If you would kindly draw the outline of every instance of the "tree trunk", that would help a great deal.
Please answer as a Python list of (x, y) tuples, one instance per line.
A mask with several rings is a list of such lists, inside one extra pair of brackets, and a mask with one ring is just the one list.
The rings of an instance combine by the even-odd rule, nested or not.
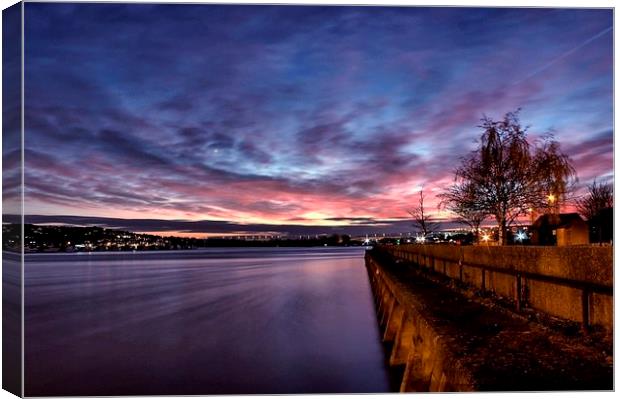
[(501, 218), (498, 222), (499, 236), (498, 240), (500, 245), (506, 245), (507, 243), (506, 227), (507, 223), (505, 218)]

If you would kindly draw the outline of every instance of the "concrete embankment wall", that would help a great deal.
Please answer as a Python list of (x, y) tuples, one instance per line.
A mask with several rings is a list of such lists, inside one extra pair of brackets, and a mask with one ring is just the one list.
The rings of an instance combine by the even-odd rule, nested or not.
[[(366, 265), (377, 308), (378, 319), (382, 340), (387, 344), (389, 364), (404, 370), (400, 386), (400, 392), (477, 391), (608, 390), (613, 388), (613, 357), (611, 348), (573, 333), (564, 334), (562, 329), (555, 330), (533, 322), (504, 306), (495, 306), (489, 298), (479, 302), (475, 296), (447, 284), (445, 278), (428, 273), (429, 268), (471, 284), (484, 284), (487, 289), (514, 295), (525, 287), (536, 290), (535, 295), (543, 295), (540, 286), (530, 284), (532, 270), (513, 268), (500, 274), (497, 268), (491, 269), (476, 267), (467, 267), (458, 247), (443, 247), (454, 258), (440, 257), (435, 251), (444, 256), (438, 246), (427, 251), (421, 247), (409, 249), (402, 247), (380, 247), (366, 253)], [(544, 276), (550, 309), (561, 306), (556, 303), (555, 293), (562, 289), (555, 277), (565, 285), (567, 277), (554, 275), (551, 268)], [(598, 293), (595, 289), (608, 290), (599, 277), (584, 275), (575, 289), (582, 290), (607, 298), (607, 294)], [(576, 299), (569, 295), (558, 295), (561, 301), (574, 300), (573, 305), (581, 309), (583, 295), (579, 292)], [(596, 302), (590, 301), (591, 314), (603, 318), (606, 304), (599, 310)], [(521, 296), (521, 306), (525, 306), (525, 296)], [(584, 330), (585, 335), (595, 338)]]
[(405, 367), (399, 392), (437, 392), (476, 391), (476, 386), (466, 368), (460, 366), (458, 361), (451, 358), (451, 351), (444, 342), (441, 332), (435, 330), (431, 322), (432, 317), (424, 313), (424, 307), (413, 296), (407, 295), (407, 291), (400, 287), (398, 280), (393, 278), (383, 271), (381, 265), (371, 257), (367, 255), (366, 263), (373, 292), (378, 310), (378, 317), (383, 341), (392, 343), (392, 347), (389, 357), (389, 365), (393, 367)]
[(518, 310), (524, 307), (529, 307), (547, 314), (583, 324), (587, 326), (599, 326), (610, 332), (613, 328), (613, 258), (612, 247), (586, 246), (560, 247), (503, 246), (400, 245), (380, 247), (397, 259), (412, 263), (470, 285), (484, 291), (488, 291), (501, 298), (506, 298), (513, 301)]

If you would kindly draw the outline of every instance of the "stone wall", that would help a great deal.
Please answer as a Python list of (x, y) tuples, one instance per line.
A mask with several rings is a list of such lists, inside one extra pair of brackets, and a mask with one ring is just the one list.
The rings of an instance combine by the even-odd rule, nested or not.
[[(406, 256), (420, 255), (420, 251), (397, 251), (397, 247), (382, 247), (366, 253), (366, 266), (377, 309), (377, 317), (389, 364), (397, 372), (402, 371), (399, 390), (403, 392), (471, 391), (613, 390), (613, 348), (592, 342), (593, 335), (575, 335), (571, 331), (566, 335), (560, 330), (551, 329), (520, 316), (503, 306), (489, 306), (488, 301), (475, 301), (470, 295), (456, 289), (418, 267), (410, 267), (411, 263), (397, 259), (386, 251)], [(444, 269), (464, 280), (485, 282), (488, 287), (504, 287), (508, 293), (516, 289), (510, 284), (511, 274), (491, 272), (478, 268), (462, 267), (463, 263), (454, 265), (459, 258), (446, 259), (428, 256), (431, 248), (419, 262), (444, 274)], [(551, 284), (551, 287), (534, 287), (536, 294), (553, 289), (553, 283), (537, 281), (537, 284)], [(458, 248), (446, 247), (446, 258), (459, 252)], [(595, 293), (592, 306), (596, 308), (601, 297)], [(570, 296), (560, 295), (560, 300), (566, 301)], [(541, 300), (550, 300), (550, 294)]]
[(513, 300), (518, 308), (526, 306), (554, 316), (582, 323), (587, 326), (597, 325), (611, 331), (613, 327), (613, 258), (612, 247), (590, 246), (548, 247), (524, 246), (463, 246), (441, 245), (415, 245), (385, 246), (381, 248), (397, 258), (443, 274), (482, 290), (489, 291), (498, 296)]
[(476, 391), (475, 381), (466, 368), (453, 358), (454, 350), (448, 347), (442, 336), (441, 332), (435, 329), (431, 321), (432, 317), (424, 313), (425, 307), (417, 302), (415, 297), (407, 294), (407, 290), (400, 287), (398, 281), (389, 277), (372, 257), (366, 257), (366, 263), (378, 311), (378, 317), (383, 341), (393, 343), (388, 362), (391, 367), (405, 367), (399, 390), (401, 392), (435, 392)]

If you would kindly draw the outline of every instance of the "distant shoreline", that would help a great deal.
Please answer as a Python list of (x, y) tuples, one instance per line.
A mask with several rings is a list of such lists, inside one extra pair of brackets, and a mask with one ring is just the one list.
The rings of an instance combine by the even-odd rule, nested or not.
[(280, 236), (270, 237), (252, 237), (251, 239), (235, 237), (224, 237), (198, 238), (154, 235), (104, 228), (95, 226), (87, 227), (24, 224), (24, 236), (22, 241), (22, 227), (18, 224), (3, 224), (3, 250), (18, 253), (22, 252), (22, 243), (24, 253), (79, 253), (110, 252), (149, 252), (179, 250), (192, 250), (204, 248), (275, 247), (339, 247), (362, 246), (368, 242), (353, 239), (349, 236), (336, 234), (308, 236), (303, 238), (293, 238)]
[[(351, 249), (368, 250), (373, 246), (339, 246), (290, 246), (286, 247), (280, 246), (254, 246), (222, 247), (205, 247), (189, 249), (148, 250), (116, 251), (106, 251), (104, 250), (87, 252), (85, 251), (63, 252), (25, 252), (23, 256), (35, 256), (33, 257), (48, 255), (74, 255), (78, 256), (101, 255), (119, 255), (142, 254), (173, 253), (189, 253), (206, 252), (210, 250), (226, 250), (231, 251), (248, 249), (257, 250), (271, 250), (275, 249), (286, 250), (304, 250), (335, 249), (344, 250)], [(2, 249), (2, 254), (20, 255), (21, 253)]]

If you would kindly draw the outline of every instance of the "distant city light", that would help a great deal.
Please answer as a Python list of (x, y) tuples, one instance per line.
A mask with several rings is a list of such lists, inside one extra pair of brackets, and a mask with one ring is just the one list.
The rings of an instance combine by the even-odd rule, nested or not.
[(423, 236), (417, 236), (415, 240), (416, 240), (417, 243), (424, 243), (425, 241), (425, 237)]
[(490, 236), (489, 235), (485, 233), (485, 234), (482, 235), (482, 241), (487, 242), (490, 240)]
[(548, 197), (549, 202), (552, 203), (554, 202), (556, 198), (555, 197), (553, 194), (549, 194)]

